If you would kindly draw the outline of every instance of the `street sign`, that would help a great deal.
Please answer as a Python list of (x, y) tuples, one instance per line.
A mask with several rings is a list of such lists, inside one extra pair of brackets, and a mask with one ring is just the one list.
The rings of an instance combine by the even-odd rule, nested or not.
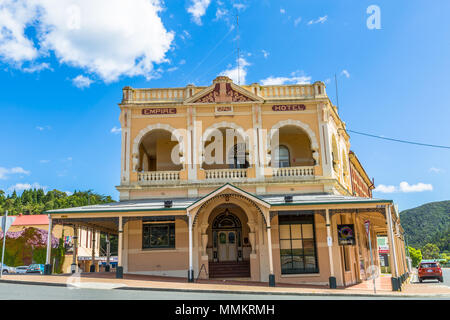
[(2, 216), (0, 225), (3, 232), (4, 233), (6, 233), (17, 217), (15, 216)]

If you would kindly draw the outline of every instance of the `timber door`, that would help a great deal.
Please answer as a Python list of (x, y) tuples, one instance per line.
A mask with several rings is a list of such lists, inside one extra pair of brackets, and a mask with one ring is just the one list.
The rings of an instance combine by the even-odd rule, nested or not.
[(218, 258), (219, 262), (226, 261), (237, 261), (237, 248), (236, 235), (236, 231), (220, 231), (218, 235)]

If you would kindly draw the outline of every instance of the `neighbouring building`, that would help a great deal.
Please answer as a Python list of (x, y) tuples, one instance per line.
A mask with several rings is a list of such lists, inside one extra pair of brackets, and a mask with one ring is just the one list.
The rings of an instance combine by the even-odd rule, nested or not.
[(120, 201), (115, 203), (47, 211), (54, 224), (71, 224), (75, 230), (82, 226), (110, 234), (118, 234), (118, 269), (126, 273), (187, 277), (190, 282), (197, 278), (244, 278), (271, 284), (282, 283), (348, 286), (365, 280), (372, 272), (369, 248), (369, 233), (375, 258), (374, 265), (378, 267), (377, 234), (388, 234), (394, 287), (406, 277), (407, 272), (398, 214), (392, 200), (372, 198), (372, 184), (361, 164), (350, 150), (349, 136), (336, 108), (329, 100), (324, 82), (300, 85), (236, 85), (228, 77), (218, 76), (209, 87), (189, 86), (176, 88), (148, 89), (123, 88), (123, 100), (119, 103), (122, 134), (121, 171), (119, 186)]

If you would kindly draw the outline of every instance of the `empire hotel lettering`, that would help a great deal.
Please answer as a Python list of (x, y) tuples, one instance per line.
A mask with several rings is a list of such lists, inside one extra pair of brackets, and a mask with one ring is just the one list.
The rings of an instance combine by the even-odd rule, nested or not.
[(304, 111), (306, 108), (307, 107), (303, 104), (298, 104), (294, 105), (273, 105), (272, 108), (273, 111)]
[(147, 109), (142, 109), (142, 114), (145, 115), (152, 115), (169, 114), (175, 114), (177, 113), (177, 109), (175, 108), (145, 108)]

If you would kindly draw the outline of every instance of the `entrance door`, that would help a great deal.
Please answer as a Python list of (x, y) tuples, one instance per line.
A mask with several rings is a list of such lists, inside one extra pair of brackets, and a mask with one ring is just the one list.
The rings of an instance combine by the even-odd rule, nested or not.
[(220, 231), (218, 236), (219, 240), (218, 247), (218, 260), (221, 261), (237, 261), (237, 252), (236, 235), (236, 231)]

